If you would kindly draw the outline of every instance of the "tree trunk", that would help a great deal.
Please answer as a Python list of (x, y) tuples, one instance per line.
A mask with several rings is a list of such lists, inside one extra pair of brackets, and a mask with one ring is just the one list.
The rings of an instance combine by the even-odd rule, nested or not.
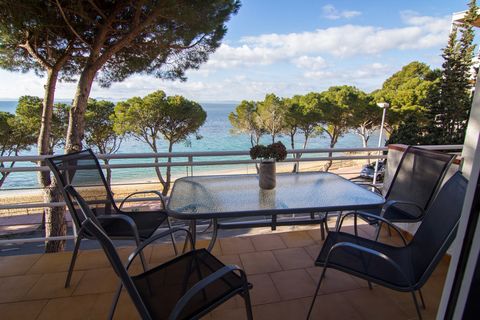
[(91, 88), (96, 72), (97, 71), (91, 66), (85, 68), (80, 77), (77, 87), (72, 107), (69, 114), (69, 121), (67, 133), (67, 137), (65, 147), (65, 152), (70, 153), (80, 151), (82, 150), (82, 141), (84, 137), (85, 125), (85, 113)]
[[(325, 165), (324, 167), (324, 171), (326, 172), (330, 171), (329, 170), (332, 165), (333, 161), (331, 160), (329, 160)], [(334, 147), (336, 143), (332, 139), (332, 142), (330, 144), (330, 148), (334, 148)], [(329, 152), (329, 157), (332, 157), (333, 156), (333, 152)]]
[[(164, 187), (162, 193), (165, 197), (166, 196), (169, 190), (171, 181), (171, 167), (167, 165), (166, 170), (166, 179)], [(173, 142), (172, 144), (169, 140), (168, 152), (171, 153), (173, 149)], [(167, 159), (167, 164), (169, 164), (172, 162), (172, 158), (169, 156)]]
[[(45, 233), (47, 237), (61, 236), (65, 236), (67, 233), (67, 225), (65, 217), (65, 207), (56, 207), (54, 208), (50, 208), (45, 216)], [(61, 197), (61, 193), (57, 184), (56, 179), (53, 179), (49, 186), (44, 188), (44, 199), (45, 203), (53, 202), (59, 201)], [(59, 241), (47, 241), (45, 245), (45, 251), (46, 253), (63, 251), (65, 246), (66, 240), (61, 240)]]
[[(52, 69), (47, 71), (47, 78), (44, 95), (42, 112), (41, 125), (37, 142), (38, 148), (38, 156), (51, 155), (53, 151), (50, 145), (51, 126), (53, 113), (54, 99), (55, 90), (58, 77), (58, 70)], [(62, 236), (66, 235), (65, 207), (55, 207), (53, 208), (45, 208), (43, 214), (43, 221), (45, 225), (45, 233), (46, 237)], [(52, 183), (49, 171), (43, 171), (38, 174), (39, 183), (43, 190), (44, 203), (60, 202), (61, 198), (61, 193), (56, 188), (56, 182)], [(63, 250), (66, 242), (64, 241), (47, 241), (45, 244), (45, 252), (57, 252)], [(39, 165), (44, 166), (46, 165), (44, 161), (40, 161)]]

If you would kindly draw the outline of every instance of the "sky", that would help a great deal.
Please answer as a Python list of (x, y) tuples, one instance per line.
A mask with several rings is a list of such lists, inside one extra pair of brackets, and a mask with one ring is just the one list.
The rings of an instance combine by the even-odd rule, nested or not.
[[(188, 80), (184, 82), (157, 79), (144, 74), (134, 75), (120, 83), (114, 83), (107, 89), (94, 84), (90, 96), (99, 99), (121, 100), (136, 96), (144, 96), (156, 90), (164, 90), (169, 96), (178, 94), (199, 102), (219, 102), (249, 100), (262, 100), (267, 93), (274, 93), (283, 98), (314, 91), (320, 92), (334, 85), (353, 85), (367, 92), (380, 88), (384, 80), (410, 62), (415, 60), (424, 62), (433, 67), (441, 67), (441, 50), (446, 44), (451, 25), (451, 13), (466, 10), (468, 0), (408, 0), (398, 1), (372, 0), (328, 1), (312, 0), (243, 0), (240, 10), (227, 24), (228, 31), (221, 45), (198, 70), (191, 70), (186, 73)], [(22, 74), (0, 70), (0, 99), (15, 99), (23, 95), (43, 96), (44, 80), (31, 73)], [(71, 99), (75, 91), (75, 83), (58, 83), (56, 93), (56, 99)]]

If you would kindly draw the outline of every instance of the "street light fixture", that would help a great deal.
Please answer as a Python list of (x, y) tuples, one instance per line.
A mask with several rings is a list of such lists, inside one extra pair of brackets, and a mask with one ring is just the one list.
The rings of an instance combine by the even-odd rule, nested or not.
[[(380, 131), (378, 142), (378, 148), (382, 147), (382, 142), (384, 126), (387, 108), (390, 106), (389, 103), (385, 102), (379, 102), (378, 101), (377, 106), (383, 109)], [(373, 183), (375, 186), (377, 178), (378, 166), (379, 159), (377, 159), (375, 166), (374, 174), (373, 179)], [(380, 154), (381, 150), (380, 152), (379, 150), (379, 156)]]

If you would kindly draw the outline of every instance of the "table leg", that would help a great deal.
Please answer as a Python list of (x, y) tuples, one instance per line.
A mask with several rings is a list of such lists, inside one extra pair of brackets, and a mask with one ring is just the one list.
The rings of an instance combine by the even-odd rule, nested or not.
[[(193, 244), (196, 245), (196, 220), (191, 220), (189, 223), (189, 230), (191, 234)], [(183, 248), (182, 253), (185, 253), (189, 242), (187, 237), (186, 237)], [(192, 247), (191, 249), (193, 249)]]
[(213, 228), (212, 237), (207, 249), (210, 253), (213, 248), (215, 244), (218, 234), (218, 226), (217, 219), (213, 219)]

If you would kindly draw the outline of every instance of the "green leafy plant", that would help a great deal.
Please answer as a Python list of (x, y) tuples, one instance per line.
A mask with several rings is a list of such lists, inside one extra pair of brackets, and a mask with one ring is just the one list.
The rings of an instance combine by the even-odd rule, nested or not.
[(287, 155), (287, 151), (285, 145), (281, 142), (276, 142), (267, 146), (261, 145), (256, 145), (250, 149), (250, 157), (255, 160), (256, 159), (261, 159), (265, 160), (270, 159), (274, 159), (277, 161), (281, 161), (285, 159)]

